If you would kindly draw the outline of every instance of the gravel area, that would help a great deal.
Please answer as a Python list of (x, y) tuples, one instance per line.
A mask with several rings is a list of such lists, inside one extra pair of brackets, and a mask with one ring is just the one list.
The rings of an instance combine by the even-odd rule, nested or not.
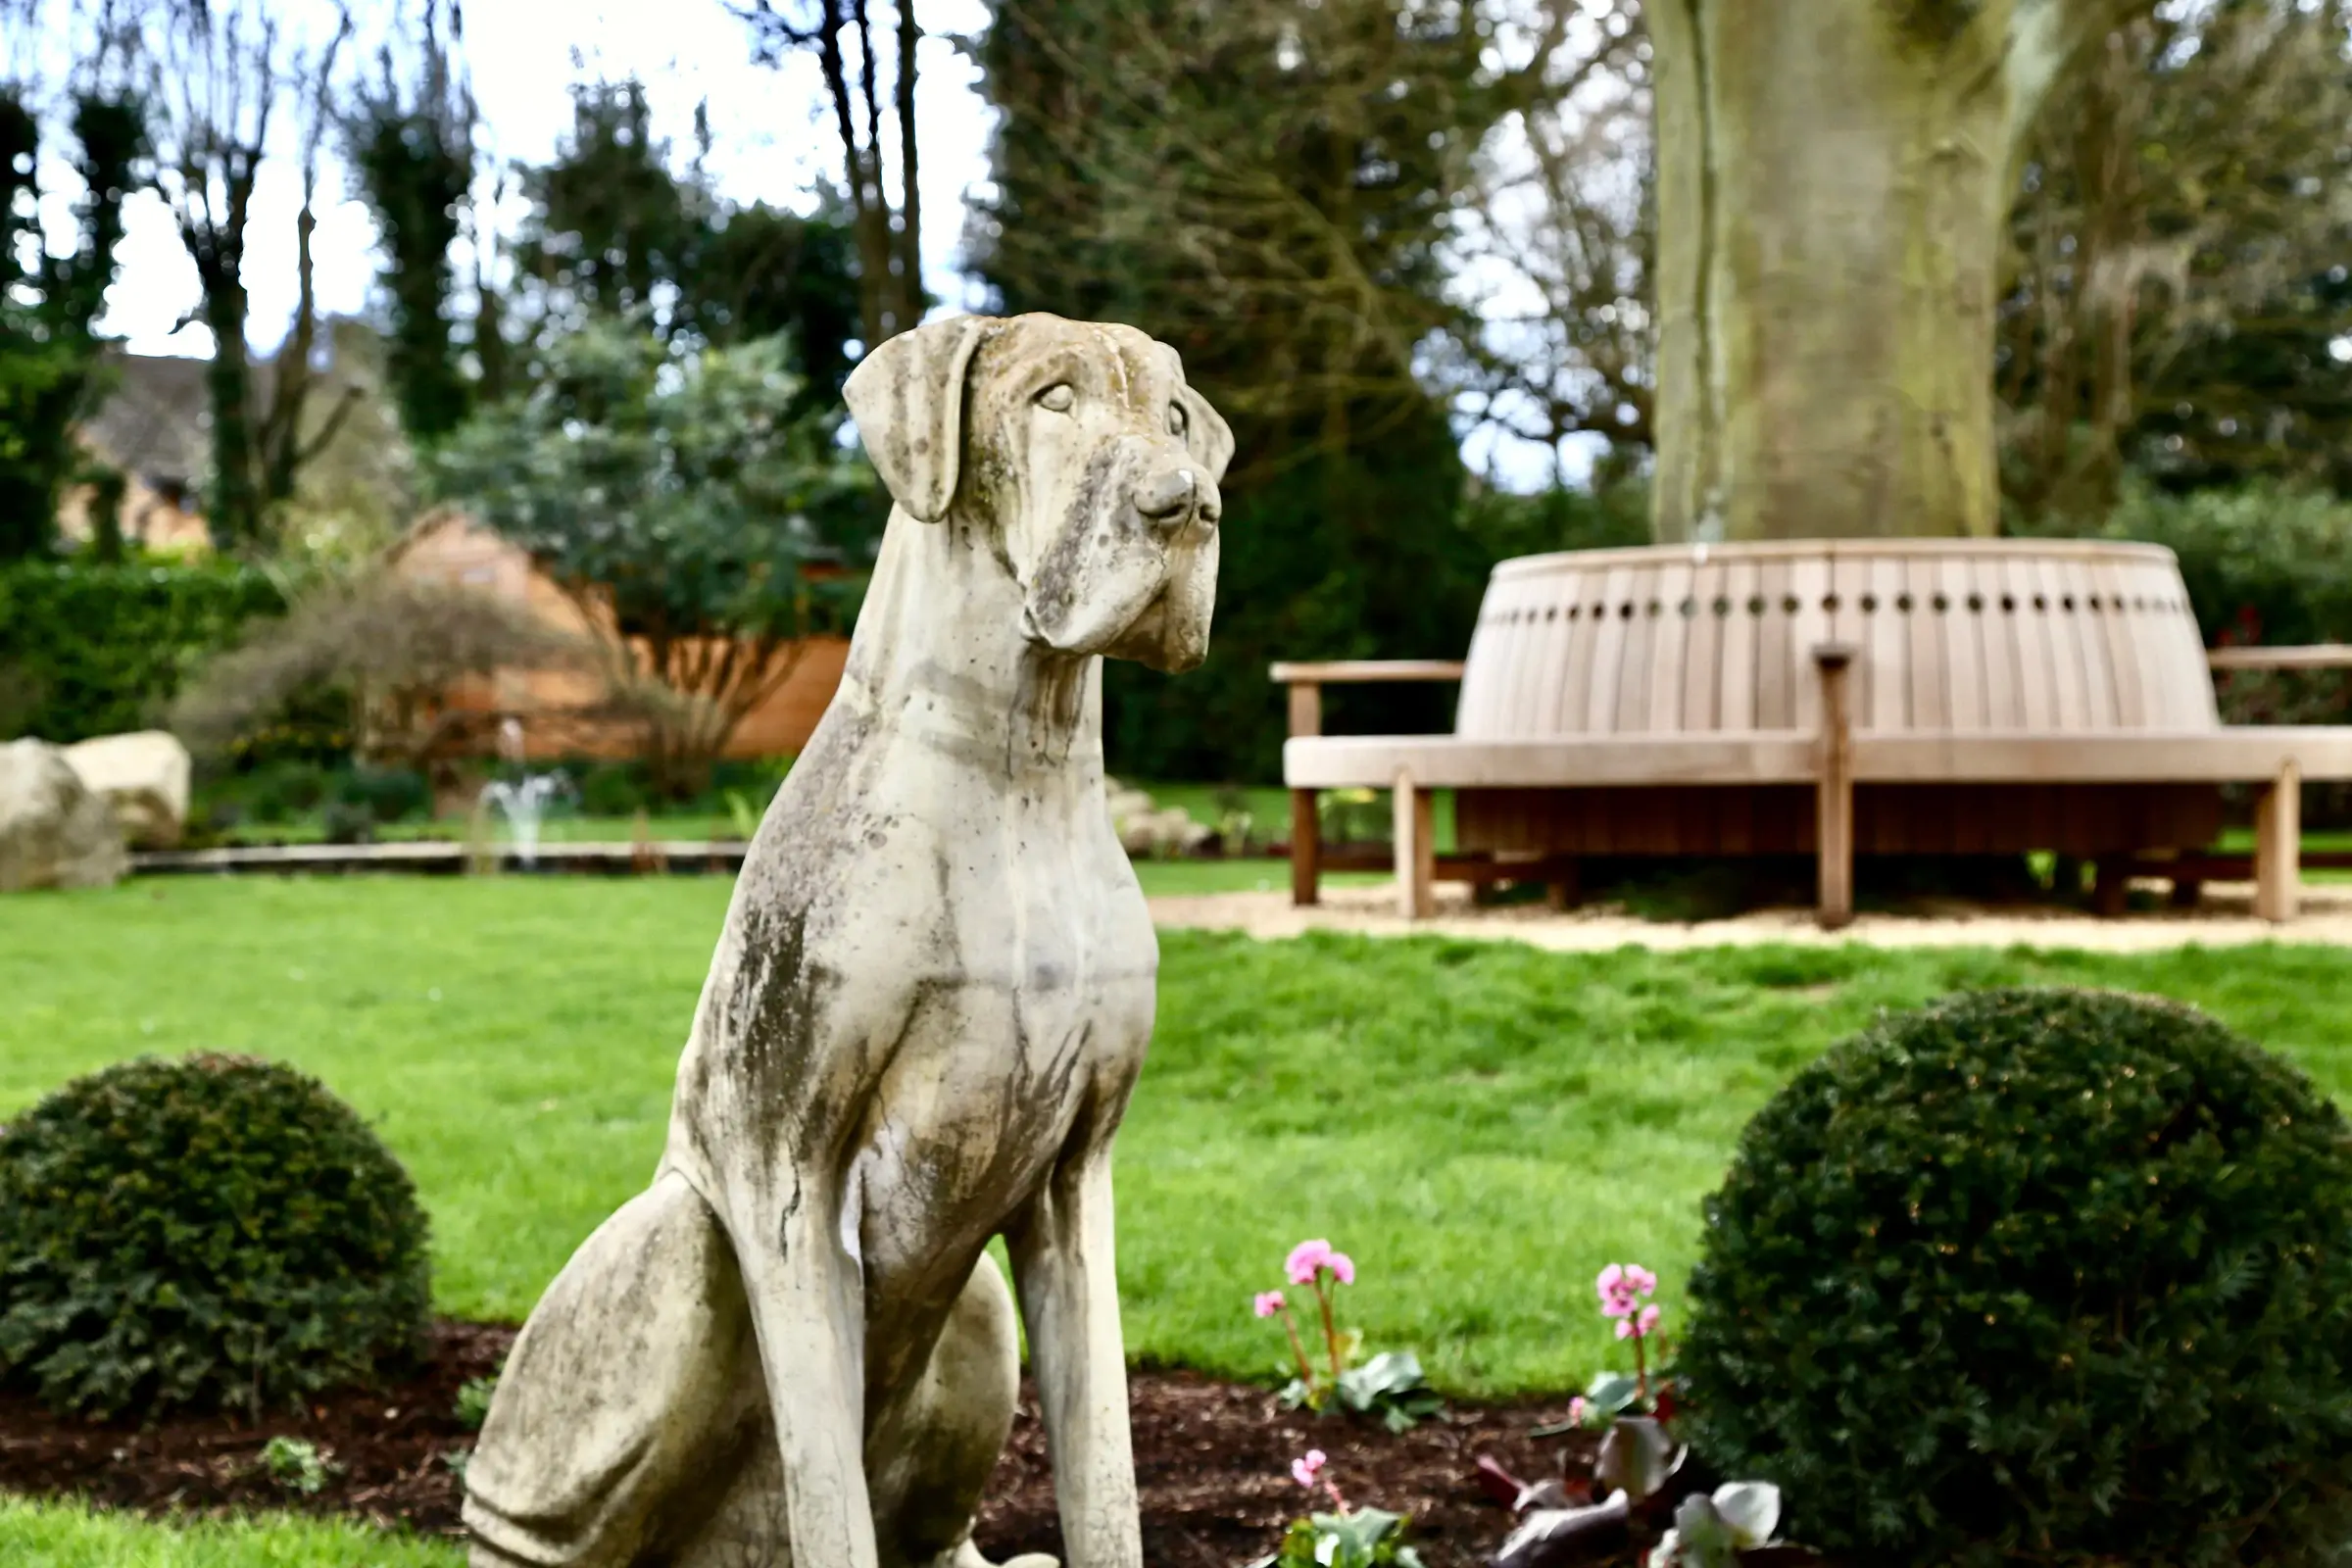
[[(1295, 908), (1286, 890), (1152, 898), (1153, 918), (1162, 927), (1230, 930), (1268, 940), (1322, 929), (1385, 936), (1419, 934), (1518, 941), (1555, 951), (1603, 951), (1629, 945), (1661, 950), (1770, 943), (1832, 944), (1854, 942), (1884, 947), (2012, 946), (2125, 952), (2273, 941), (2352, 946), (2352, 884), (2307, 885), (2300, 918), (2283, 926), (2261, 921), (2252, 914), (2252, 884), (2208, 883), (2198, 909), (2139, 909), (2111, 921), (2057, 907), (1980, 906), (1956, 901), (1912, 908), (1905, 913), (1865, 913), (1839, 933), (1823, 932), (1804, 908), (1770, 908), (1732, 918), (1691, 923), (1648, 921), (1602, 904), (1562, 912), (1538, 905), (1473, 906), (1467, 887), (1440, 884), (1437, 916), (1410, 924), (1397, 917), (1391, 884), (1325, 889), (1320, 906)], [(2160, 903), (2166, 884), (2152, 881), (2146, 888)]]

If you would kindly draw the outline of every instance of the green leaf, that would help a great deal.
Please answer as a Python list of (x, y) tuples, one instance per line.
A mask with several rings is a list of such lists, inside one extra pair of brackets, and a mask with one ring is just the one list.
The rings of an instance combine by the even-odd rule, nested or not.
[(1623, 1491), (1636, 1500), (1643, 1500), (1657, 1493), (1682, 1462), (1683, 1453), (1654, 1419), (1637, 1416), (1620, 1416), (1602, 1440), (1594, 1466), (1594, 1476), (1610, 1489)]
[(1640, 1398), (1640, 1383), (1634, 1376), (1618, 1372), (1605, 1371), (1596, 1375), (1588, 1387), (1585, 1396), (1590, 1406), (1601, 1416), (1616, 1416), (1635, 1406)]

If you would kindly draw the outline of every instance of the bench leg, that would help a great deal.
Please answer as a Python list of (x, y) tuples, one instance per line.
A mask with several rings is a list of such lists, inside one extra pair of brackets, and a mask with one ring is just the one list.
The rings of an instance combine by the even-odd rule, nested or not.
[(1435, 864), (1433, 796), (1417, 788), (1410, 773), (1400, 770), (1394, 785), (1394, 847), (1398, 895), (1398, 915), (1408, 921), (1426, 918), (1434, 913)]
[(1850, 924), (1853, 918), (1854, 799), (1852, 750), (1848, 691), (1852, 651), (1840, 645), (1827, 645), (1814, 651), (1823, 692), (1817, 795), (1817, 921), (1824, 930), (1838, 930)]
[(1294, 906), (1310, 906), (1319, 903), (1320, 845), (1319, 839), (1318, 791), (1295, 788), (1291, 793), (1291, 831), (1290, 854)]
[(2278, 924), (2294, 919), (2299, 910), (2300, 765), (2290, 760), (2261, 794), (2256, 812), (2256, 879), (2255, 911), (2259, 917)]
[(2132, 862), (2132, 858), (2121, 856), (2104, 856), (2096, 858), (2094, 865), (2093, 906), (2095, 914), (2101, 918), (2117, 918), (2128, 912), (2130, 877)]
[(1546, 887), (1546, 904), (1553, 911), (1563, 911), (1576, 907), (1581, 901), (1581, 875), (1577, 862), (1570, 860), (1559, 864)]
[(2178, 876), (2173, 879), (2169, 901), (2174, 908), (2195, 909), (2201, 902), (2203, 883), (2198, 879)]

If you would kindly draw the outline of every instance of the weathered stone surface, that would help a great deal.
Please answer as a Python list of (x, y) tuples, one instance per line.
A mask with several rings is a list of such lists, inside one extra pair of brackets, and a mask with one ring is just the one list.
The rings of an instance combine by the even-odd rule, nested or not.
[(1035, 317), (936, 321), (882, 343), (858, 365), (846, 396), (896, 503), (839, 692), (753, 842), (679, 1064), (668, 1145), (654, 1184), (590, 1238), (538, 1305), (515, 1346), (468, 1469), (466, 1511), (477, 1568), (980, 1568), (970, 1519), (1012, 1419), (1018, 1373), (1012, 1298), (984, 1248), (1007, 1240), (1075, 1568), (1142, 1568), (1112, 1244), (1110, 1147), (1152, 1030), (1157, 951), (1146, 905), (1107, 809), (1101, 745), (1100, 659), (1188, 670), (1204, 657), (1213, 599), (1225, 424), (1184, 382), (1176, 353), (1130, 328)]
[(63, 756), (87, 786), (114, 808), (127, 842), (135, 848), (168, 848), (177, 844), (184, 833), (190, 799), (191, 758), (185, 746), (168, 731), (143, 731), (97, 738), (66, 748)]
[(86, 786), (61, 751), (37, 740), (22, 740), (0, 747), (0, 893), (51, 888), (110, 886), (127, 872), (128, 863), (122, 834), (111, 808)]

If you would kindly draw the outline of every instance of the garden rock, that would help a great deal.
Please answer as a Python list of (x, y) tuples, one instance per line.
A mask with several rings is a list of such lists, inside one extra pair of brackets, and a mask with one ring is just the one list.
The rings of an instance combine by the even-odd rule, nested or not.
[(0, 747), (0, 893), (39, 889), (110, 886), (127, 872), (128, 861), (115, 812), (84, 782), (60, 750), (37, 740), (21, 740)]
[(1109, 822), (1101, 760), (1101, 658), (1128, 658), (1168, 673), (1196, 668), (1207, 651), (1228, 429), (1184, 380), (1176, 353), (1132, 328), (1033, 317), (943, 318), (899, 334), (865, 354), (845, 388), (861, 438), (895, 503), (838, 692), (752, 843), (679, 1064), (667, 1146), (653, 1182), (585, 1241), (533, 1310), (501, 1376), (465, 1479), (475, 1567), (981, 1566), (971, 1522), (1010, 1433), (1020, 1389), (1018, 1317), (987, 1244), (1007, 1237), (1072, 1563), (1097, 1568), (1144, 1562), (1113, 1254), (1111, 1146), (1152, 1029), (1157, 953), (1150, 912)]
[(1190, 854), (1213, 835), (1182, 808), (1158, 808), (1151, 794), (1107, 780), (1106, 808), (1119, 841), (1130, 856), (1169, 858)]
[(64, 757), (87, 787), (112, 806), (128, 845), (137, 848), (171, 848), (179, 842), (184, 831), (190, 801), (191, 758), (185, 746), (173, 735), (163, 730), (117, 734), (83, 742), (65, 749)]

